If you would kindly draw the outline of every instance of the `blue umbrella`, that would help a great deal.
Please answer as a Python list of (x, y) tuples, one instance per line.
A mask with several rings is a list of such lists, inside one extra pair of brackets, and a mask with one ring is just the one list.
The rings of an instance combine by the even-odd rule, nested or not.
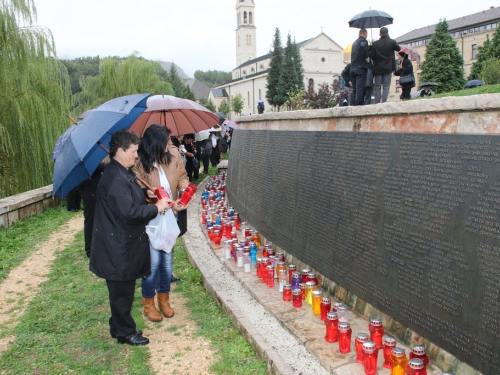
[(92, 111), (72, 130), (60, 149), (55, 162), (53, 178), (53, 195), (63, 198), (75, 187), (83, 181), (90, 177), (100, 163), (107, 155), (112, 134), (123, 129), (128, 129), (138, 116), (146, 110), (146, 103), (150, 93), (125, 96), (110, 100)]
[(484, 83), (482, 80), (475, 79), (477, 80), (472, 80), (467, 82), (464, 87), (466, 88), (470, 88), (477, 87), (485, 84)]

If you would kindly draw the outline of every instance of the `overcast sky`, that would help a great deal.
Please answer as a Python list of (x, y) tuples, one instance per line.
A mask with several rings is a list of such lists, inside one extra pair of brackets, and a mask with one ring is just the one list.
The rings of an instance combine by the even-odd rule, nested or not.
[[(145, 58), (154, 60), (173, 61), (192, 77), (195, 70), (214, 70), (231, 71), (235, 66), (236, 0), (51, 0), (34, 0), (38, 13), (37, 25), (49, 28), (54, 36), (58, 56), (63, 59), (87, 56), (127, 56), (136, 51)], [(488, 9), (492, 6), (499, 6), (498, 1), (488, 0), (465, 1), (419, 0), (413, 2), (388, 0), (382, 1), (357, 0), (353, 1), (327, 0), (256, 0), (254, 22), (257, 27), (257, 55), (261, 56), (269, 52), (275, 28), (279, 27), (284, 41), (288, 32), (299, 42), (317, 36), (322, 30), (343, 48), (356, 39), (358, 30), (348, 27), (348, 21), (355, 15), (371, 8), (388, 12), (394, 19), (394, 24), (388, 26), (391, 38), (395, 38), (412, 30), (437, 23), (442, 17), (450, 20)], [(373, 37), (378, 40), (378, 29), (373, 29)]]

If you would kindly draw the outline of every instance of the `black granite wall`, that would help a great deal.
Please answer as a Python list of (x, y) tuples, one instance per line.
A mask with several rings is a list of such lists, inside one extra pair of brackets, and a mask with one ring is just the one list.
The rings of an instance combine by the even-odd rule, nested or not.
[(260, 131), (236, 130), (232, 141), (228, 174), (228, 198), (237, 211), (271, 241), (340, 285), (485, 374), (498, 374), (500, 356), (500, 136), (333, 132)]

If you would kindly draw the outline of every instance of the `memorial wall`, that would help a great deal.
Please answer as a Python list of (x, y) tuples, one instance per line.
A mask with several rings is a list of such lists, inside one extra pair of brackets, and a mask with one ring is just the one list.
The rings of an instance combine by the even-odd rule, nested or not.
[(486, 374), (498, 374), (500, 360), (500, 137), (495, 135), (402, 133), (396, 132), (247, 130), (235, 130), (231, 148), (228, 175), (228, 197), (235, 209), (269, 240), (336, 283), (478, 370)]

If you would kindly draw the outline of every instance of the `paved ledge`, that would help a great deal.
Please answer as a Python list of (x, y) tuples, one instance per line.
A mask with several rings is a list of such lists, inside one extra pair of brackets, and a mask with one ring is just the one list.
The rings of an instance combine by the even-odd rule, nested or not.
[(267, 112), (263, 114), (239, 117), (236, 120), (242, 129), (253, 128), (256, 123), (265, 123), (269, 121), (282, 120), (302, 120), (340, 118), (355, 118), (381, 116), (408, 115), (457, 112), (471, 112), (498, 111), (500, 108), (500, 94), (483, 94), (461, 97), (448, 97), (436, 99), (423, 99), (406, 101), (392, 102), (361, 106), (336, 107), (325, 109), (276, 112)]
[[(224, 259), (222, 246), (215, 246), (209, 243), (204, 227), (201, 223), (201, 213), (200, 196), (188, 210), (189, 231), (182, 237), (191, 263), (200, 269), (205, 287), (217, 300), (234, 323), (258, 353), (268, 364), (268, 369), (271, 374), (287, 375), (291, 374), (312, 375), (332, 374), (341, 375), (364, 375), (363, 366), (355, 362), (354, 340), (359, 332), (368, 333), (368, 319), (352, 311), (350, 321), (353, 332), (351, 354), (341, 354), (338, 350), (338, 343), (327, 343), (324, 339), (325, 327), (319, 316), (313, 314), (311, 306), (304, 302), (302, 308), (294, 308), (291, 303), (282, 300), (282, 296), (277, 287), (269, 288), (256, 275), (255, 271), (244, 273), (241, 268), (236, 267), (234, 261)], [(383, 368), (383, 353), (379, 350), (378, 367), (378, 375), (390, 375), (390, 370)], [(443, 372), (432, 364), (427, 369), (429, 375), (438, 375)], [(398, 346), (405, 348), (408, 356), (410, 349), (398, 341)], [(332, 302), (338, 301), (332, 297)]]

